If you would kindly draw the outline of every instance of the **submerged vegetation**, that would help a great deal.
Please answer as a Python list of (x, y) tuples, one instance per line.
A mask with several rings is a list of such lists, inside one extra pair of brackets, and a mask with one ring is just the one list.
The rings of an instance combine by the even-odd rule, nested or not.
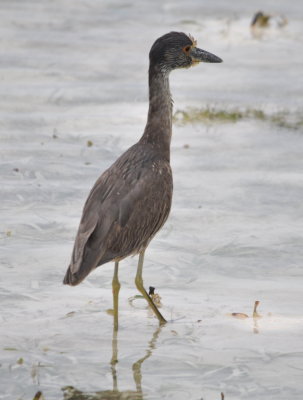
[(235, 123), (241, 120), (248, 119), (253, 119), (268, 122), (278, 126), (293, 129), (299, 129), (303, 127), (303, 116), (299, 114), (292, 114), (287, 111), (280, 111), (272, 114), (266, 113), (260, 109), (251, 109), (247, 108), (243, 110), (239, 109), (218, 109), (210, 107), (200, 109), (196, 108), (191, 108), (185, 111), (181, 110), (177, 110), (174, 115), (174, 122), (181, 125), (189, 123), (226, 123), (228, 122)]

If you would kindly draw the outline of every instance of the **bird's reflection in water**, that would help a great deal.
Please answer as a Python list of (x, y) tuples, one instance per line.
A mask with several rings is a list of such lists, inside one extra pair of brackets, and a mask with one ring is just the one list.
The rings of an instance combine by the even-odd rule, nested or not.
[(62, 389), (64, 393), (64, 400), (143, 400), (144, 398), (142, 390), (142, 378), (141, 367), (144, 361), (151, 356), (162, 327), (160, 325), (155, 331), (148, 345), (145, 355), (134, 363), (132, 366), (133, 376), (136, 390), (129, 390), (119, 391), (118, 386), (118, 376), (116, 366), (118, 362), (118, 332), (113, 329), (112, 350), (112, 357), (110, 362), (113, 381), (113, 389), (109, 390), (93, 392), (83, 392), (71, 386), (67, 386)]

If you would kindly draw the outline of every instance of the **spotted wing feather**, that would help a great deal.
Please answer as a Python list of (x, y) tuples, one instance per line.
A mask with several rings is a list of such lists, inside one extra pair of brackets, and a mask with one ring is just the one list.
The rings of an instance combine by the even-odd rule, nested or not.
[(169, 162), (150, 149), (137, 143), (119, 158), (96, 182), (85, 204), (73, 251), (71, 262), (64, 279), (64, 283), (75, 285), (79, 283), (96, 267), (112, 260), (121, 259), (129, 255), (134, 254), (145, 248), (154, 235), (163, 225), (169, 214), (172, 195), (172, 176)]

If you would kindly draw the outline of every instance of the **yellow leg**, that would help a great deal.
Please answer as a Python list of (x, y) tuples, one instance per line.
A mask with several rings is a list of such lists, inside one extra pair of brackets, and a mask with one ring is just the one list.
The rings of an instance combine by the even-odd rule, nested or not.
[(135, 279), (135, 283), (137, 288), (141, 293), (143, 296), (147, 301), (160, 322), (160, 324), (163, 324), (167, 322), (159, 311), (155, 304), (153, 302), (151, 298), (148, 294), (144, 288), (143, 283), (142, 275), (144, 256), (144, 249), (139, 255), (139, 259), (136, 277)]
[(112, 356), (110, 364), (111, 364), (111, 368), (113, 380), (113, 391), (118, 391), (118, 383), (116, 366), (118, 362), (118, 340), (117, 333), (118, 335), (117, 329), (116, 331), (114, 327), (113, 333), (112, 344)]
[(119, 262), (117, 261), (116, 260), (115, 265), (114, 274), (112, 282), (113, 297), (114, 317), (114, 331), (117, 331), (118, 329), (118, 300), (120, 287), (120, 283), (118, 279), (118, 270)]

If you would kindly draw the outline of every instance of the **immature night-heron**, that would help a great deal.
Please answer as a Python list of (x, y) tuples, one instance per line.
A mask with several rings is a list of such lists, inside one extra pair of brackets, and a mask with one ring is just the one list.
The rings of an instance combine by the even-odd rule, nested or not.
[(216, 56), (196, 47), (196, 42), (191, 36), (177, 32), (171, 32), (157, 39), (150, 50), (149, 83), (149, 108), (147, 122), (144, 132), (140, 140), (117, 159), (112, 166), (103, 173), (97, 181), (91, 191), (85, 204), (72, 255), (71, 262), (67, 270), (64, 280), (64, 284), (77, 285), (94, 269), (110, 261), (115, 261), (115, 265), (113, 281), (114, 317), (114, 328), (118, 329), (118, 296), (120, 285), (118, 278), (118, 269), (119, 261), (130, 255), (139, 254), (139, 260), (135, 282), (138, 289), (147, 301), (161, 323), (166, 322), (148, 294), (144, 289), (142, 275), (144, 252), (151, 240), (164, 224), (170, 212), (173, 188), (172, 175), (170, 164), (170, 146), (172, 131), (172, 100), (169, 87), (169, 73), (173, 70), (179, 68), (187, 68), (200, 62), (218, 63), (223, 61)]

